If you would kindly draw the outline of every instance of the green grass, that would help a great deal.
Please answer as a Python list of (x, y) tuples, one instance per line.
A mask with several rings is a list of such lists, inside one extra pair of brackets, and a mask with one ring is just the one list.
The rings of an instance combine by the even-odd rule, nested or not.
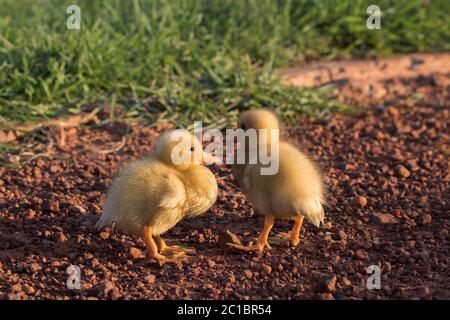
[[(273, 79), (272, 72), (276, 67), (284, 67), (308, 59), (389, 55), (399, 52), (428, 51), (434, 52), (450, 50), (450, 27), (447, 20), (450, 13), (450, 2), (446, 0), (379, 0), (375, 2), (383, 9), (382, 30), (368, 30), (364, 24), (367, 18), (366, 7), (374, 1), (310, 0), (174, 0), (168, 1), (110, 0), (106, 1), (40, 0), (3, 0), (0, 5), (0, 122), (36, 120), (79, 111), (83, 105), (98, 102), (125, 109), (130, 117), (139, 117), (150, 122), (164, 119), (180, 124), (190, 124), (193, 119), (202, 120), (208, 125), (222, 126), (240, 110), (259, 106), (278, 108), (283, 115), (292, 116), (296, 114), (317, 115), (336, 110), (342, 110), (343, 106), (329, 99), (324, 91), (285, 87)], [(71, 4), (79, 4), (82, 12), (81, 30), (67, 30), (65, 9)]]

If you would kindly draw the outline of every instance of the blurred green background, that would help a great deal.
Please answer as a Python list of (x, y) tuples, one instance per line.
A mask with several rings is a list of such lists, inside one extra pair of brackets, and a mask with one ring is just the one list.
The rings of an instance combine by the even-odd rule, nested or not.
[[(367, 7), (375, 1), (309, 0), (172, 0), (168, 1), (146, 0), (71, 1), (61, 0), (3, 0), (0, 5), (0, 122), (25, 121), (52, 117), (63, 114), (80, 112), (82, 106), (96, 102), (125, 110), (126, 116), (140, 118), (151, 124), (164, 119), (179, 124), (190, 124), (192, 119), (203, 120), (209, 126), (224, 126), (228, 117), (243, 109), (260, 106), (276, 107), (286, 118), (301, 113), (307, 115), (322, 115), (334, 110), (343, 110), (344, 106), (328, 98), (326, 90), (293, 88), (281, 85), (271, 74), (275, 68), (288, 66), (314, 59), (328, 59), (370, 56), (409, 52), (436, 52), (450, 50), (450, 0), (379, 0), (375, 3), (382, 8), (382, 30), (370, 30), (366, 27)], [(66, 26), (68, 15), (65, 8), (75, 3), (81, 7), (81, 30), (69, 30)]]

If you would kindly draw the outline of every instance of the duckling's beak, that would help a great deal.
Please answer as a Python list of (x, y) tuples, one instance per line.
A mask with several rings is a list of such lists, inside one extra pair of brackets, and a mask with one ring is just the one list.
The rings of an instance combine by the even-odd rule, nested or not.
[(207, 165), (212, 164), (220, 163), (222, 161), (219, 158), (212, 155), (208, 153), (204, 152), (203, 151), (202, 158), (202, 162)]

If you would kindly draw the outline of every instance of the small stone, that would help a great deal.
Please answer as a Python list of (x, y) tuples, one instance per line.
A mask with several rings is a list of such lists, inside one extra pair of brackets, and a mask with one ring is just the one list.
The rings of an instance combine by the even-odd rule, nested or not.
[(130, 250), (130, 254), (134, 259), (138, 259), (143, 257), (143, 254), (141, 250), (137, 248), (133, 247), (131, 247)]
[(54, 241), (61, 243), (66, 241), (67, 239), (67, 238), (63, 232), (55, 232), (52, 237)]
[(419, 223), (423, 225), (430, 224), (432, 221), (432, 216), (429, 214), (424, 214), (419, 217)]
[(345, 240), (347, 239), (347, 235), (342, 229), (338, 229), (338, 231), (337, 229), (333, 236), (335, 240), (341, 241), (339, 240)]
[(42, 178), (42, 174), (40, 168), (38, 167), (34, 167), (33, 172), (35, 178), (39, 180), (40, 179)]
[(370, 216), (373, 221), (379, 224), (392, 224), (397, 223), (397, 219), (393, 216), (391, 214), (373, 213)]
[(272, 267), (268, 265), (264, 265), (263, 268), (263, 272), (266, 274), (270, 274), (272, 271)]
[(228, 209), (236, 209), (240, 206), (239, 205), (236, 200), (232, 199), (228, 202), (227, 208), (228, 206)]
[(87, 212), (83, 207), (79, 206), (70, 206), (68, 209), (69, 212), (79, 214), (85, 214)]
[(109, 238), (110, 234), (108, 231), (101, 231), (99, 235), (101, 239), (105, 240)]
[(423, 286), (419, 289), (419, 291), (422, 296), (422, 298), (429, 295), (431, 291), (430, 290), (429, 286), (425, 285)]
[(377, 146), (373, 146), (375, 147), (372, 147), (371, 151), (373, 155), (378, 156), (382, 154), (382, 150), (381, 147)]
[(114, 289), (115, 289), (116, 286), (115, 285), (112, 281), (106, 280), (99, 285), (98, 290), (104, 294), (106, 295)]
[(16, 293), (18, 292), (22, 292), (22, 286), (19, 284), (15, 284), (10, 287), (10, 292)]
[(34, 272), (42, 270), (42, 267), (39, 265), (35, 263), (34, 263), (30, 265), (30, 269), (33, 273)]
[(348, 278), (344, 277), (341, 281), (343, 286), (350, 286), (352, 283), (351, 282)]
[(62, 262), (60, 261), (52, 261), (50, 264), (51, 267), (57, 267), (57, 268), (62, 266)]
[(232, 243), (238, 245), (242, 245), (238, 237), (229, 230), (227, 229), (223, 229), (225, 230), (221, 230), (219, 234), (218, 243), (219, 245), (226, 248), (228, 246), (225, 244), (229, 243)]
[(201, 244), (201, 243), (205, 243), (206, 239), (204, 234), (202, 233), (200, 233), (196, 235), (196, 241)]
[(425, 207), (428, 203), (428, 196), (421, 196), (419, 200), (419, 205), (423, 207)]
[(16, 155), (10, 155), (9, 157), (9, 161), (14, 164), (19, 164), (21, 159), (20, 156)]
[(305, 291), (305, 289), (303, 285), (299, 284), (298, 284), (295, 289), (296, 289), (297, 292), (301, 292), (300, 293)]
[(412, 159), (406, 162), (407, 166), (410, 170), (415, 171), (419, 170), (421, 168), (418, 165), (416, 160)]
[(366, 206), (367, 204), (367, 198), (363, 196), (356, 196), (352, 201), (352, 206), (358, 208), (362, 208)]
[(236, 279), (234, 275), (230, 275), (227, 280), (229, 282), (227, 283), (234, 284), (236, 281)]
[(145, 277), (145, 281), (149, 284), (151, 284), (155, 283), (156, 279), (155, 275), (148, 275)]
[(402, 165), (400, 165), (396, 167), (395, 171), (398, 177), (402, 177), (406, 178), (410, 176), (410, 172), (407, 168)]
[(216, 264), (216, 262), (214, 261), (215, 260), (209, 259), (208, 258), (207, 263), (210, 268), (213, 268)]
[(445, 74), (434, 74), (432, 77), (434, 84), (438, 86), (444, 87), (448, 87), (450, 84), (450, 82), (448, 78)]
[(24, 297), (24, 293), (22, 292), (18, 293), (9, 293), (5, 295), (5, 299), (8, 300), (22, 300)]
[(41, 158), (37, 160), (36, 163), (37, 167), (42, 168), (44, 168), (46, 164), (46, 162), (42, 159)]
[(249, 270), (244, 270), (243, 272), (244, 276), (248, 279), (251, 279), (253, 275), (253, 273)]
[(334, 300), (334, 298), (332, 294), (330, 293), (324, 293), (320, 294), (317, 296), (319, 300)]
[(355, 254), (357, 258), (363, 260), (367, 258), (367, 254), (364, 250), (360, 249), (359, 248), (356, 252), (356, 254)]
[(111, 292), (110, 295), (111, 299), (115, 300), (118, 299), (122, 298), (122, 294), (120, 292), (118, 288), (114, 288)]
[(400, 114), (399, 110), (397, 108), (393, 107), (390, 107), (386, 110), (389, 115), (395, 118), (398, 118)]
[(0, 143), (6, 143), (14, 141), (16, 138), (16, 137), (13, 131), (6, 131), (0, 130)]
[(57, 200), (53, 200), (48, 203), (48, 210), (52, 212), (58, 212), (60, 210), (59, 203)]
[(334, 292), (336, 289), (336, 285), (337, 277), (335, 274), (331, 274), (324, 279), (321, 285), (321, 289), (326, 292)]
[(84, 256), (86, 260), (90, 260), (94, 258), (94, 255), (93, 254), (88, 252), (89, 253), (85, 253)]
[(23, 291), (27, 294), (31, 295), (32, 294), (35, 292), (34, 288), (26, 284), (23, 287)]
[(27, 219), (32, 219), (36, 216), (36, 212), (32, 209), (28, 209), (27, 214)]

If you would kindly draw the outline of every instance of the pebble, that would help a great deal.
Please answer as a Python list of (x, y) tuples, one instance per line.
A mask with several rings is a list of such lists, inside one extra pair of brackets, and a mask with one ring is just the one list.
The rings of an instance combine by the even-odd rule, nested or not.
[(341, 282), (343, 286), (350, 286), (352, 284), (350, 280), (348, 278), (344, 277), (345, 278), (342, 278)]
[(272, 267), (268, 265), (264, 265), (263, 268), (263, 272), (266, 274), (270, 274), (272, 271)]
[(30, 295), (34, 294), (35, 290), (33, 287), (26, 284), (23, 286), (23, 290), (26, 294)]
[(244, 276), (248, 279), (251, 279), (253, 277), (253, 273), (249, 270), (244, 270), (243, 272)]
[(106, 295), (110, 292), (116, 287), (114, 283), (114, 282), (108, 280), (104, 280), (98, 287), (98, 291), (101, 292)]
[(226, 244), (229, 243), (237, 244), (238, 245), (242, 245), (238, 237), (229, 230), (228, 229), (224, 229), (219, 232), (218, 244), (223, 247), (224, 247), (228, 248)]
[(216, 262), (214, 260), (210, 259), (209, 260), (208, 258), (207, 263), (210, 268), (212, 268), (216, 266)]
[(67, 239), (67, 238), (63, 232), (55, 232), (53, 235), (53, 240), (59, 243), (65, 242)]
[(155, 283), (156, 279), (155, 275), (148, 275), (145, 277), (145, 281), (149, 284), (151, 284)]
[(53, 200), (49, 202), (48, 206), (48, 210), (52, 212), (59, 212), (60, 208), (59, 203), (59, 201), (55, 200)]
[(229, 277), (228, 275), (227, 282), (230, 284), (234, 284), (236, 281), (236, 279), (234, 275), (230, 275)]
[(99, 235), (101, 239), (105, 240), (109, 238), (110, 236), (110, 232), (106, 231), (101, 231)]
[(34, 263), (30, 265), (30, 268), (32, 272), (34, 272), (42, 270), (42, 266), (41, 266), (38, 264)]
[(85, 214), (87, 211), (83, 207), (79, 206), (70, 206), (68, 209), (69, 212), (77, 214)]
[(410, 176), (411, 175), (409, 170), (405, 167), (402, 165), (400, 165), (396, 167), (395, 171), (398, 177), (401, 177), (406, 178)]
[(334, 240), (345, 240), (347, 239), (347, 235), (344, 230), (340, 229), (337, 229), (334, 234)]
[(424, 214), (419, 217), (419, 223), (423, 225), (430, 224), (432, 221), (432, 216), (429, 214)]
[(329, 274), (327, 277), (322, 280), (319, 286), (319, 290), (323, 292), (333, 292), (336, 290), (336, 286), (337, 276), (334, 274)]
[(364, 208), (367, 204), (367, 198), (363, 196), (357, 196), (353, 198), (352, 202), (352, 206), (356, 207), (357, 208)]
[(130, 250), (130, 254), (132, 258), (137, 259), (142, 258), (144, 256), (141, 250), (137, 248), (133, 247), (131, 247)]
[(372, 213), (371, 216), (370, 216), (373, 221), (379, 224), (392, 224), (397, 223), (397, 219), (393, 216), (390, 214), (376, 213)]

